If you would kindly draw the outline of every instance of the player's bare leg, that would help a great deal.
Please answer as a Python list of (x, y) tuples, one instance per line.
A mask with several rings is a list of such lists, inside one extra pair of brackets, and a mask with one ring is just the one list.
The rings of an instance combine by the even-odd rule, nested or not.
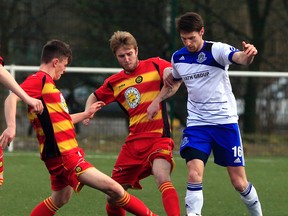
[(66, 187), (60, 190), (56, 191), (52, 191), (52, 192), (51, 196), (47, 198), (37, 205), (32, 211), (30, 215), (31, 216), (51, 216), (55, 215), (58, 210), (69, 201), (72, 195), (73, 191), (72, 187), (68, 186), (66, 186)]
[(167, 215), (167, 216), (171, 215), (176, 216), (180, 216), (180, 204), (178, 194), (171, 181), (171, 175), (170, 177), (171, 169), (171, 163), (166, 160), (161, 158), (157, 158), (153, 160), (152, 172), (155, 178), (158, 188), (162, 195), (162, 202)]
[[(122, 208), (116, 205), (114, 201), (111, 197), (107, 196), (106, 210), (107, 216), (126, 216), (126, 211)], [(123, 184), (125, 185), (121, 185), (124, 189), (126, 192), (130, 187), (130, 185), (128, 184)]]
[(101, 191), (108, 195), (110, 197), (114, 200), (116, 205), (121, 207), (127, 211), (135, 215), (147, 216), (151, 216), (156, 215), (148, 208), (147, 208), (145, 204), (140, 200), (126, 192), (122, 186), (111, 178), (105, 174), (93, 167), (87, 170), (79, 176), (79, 181), (84, 184), (91, 187)]

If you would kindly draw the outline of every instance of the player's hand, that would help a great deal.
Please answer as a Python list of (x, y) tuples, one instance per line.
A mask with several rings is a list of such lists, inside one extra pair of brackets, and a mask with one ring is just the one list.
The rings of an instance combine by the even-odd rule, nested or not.
[(105, 103), (101, 101), (98, 101), (94, 103), (84, 112), (87, 112), (88, 118), (88, 119), (92, 119), (95, 113), (101, 109), (102, 109), (103, 106), (105, 106)]
[(82, 121), (83, 125), (88, 126), (90, 122), (90, 118), (86, 118), (88, 119), (85, 119)]
[(40, 100), (33, 98), (30, 97), (27, 101), (24, 101), (32, 107), (32, 110), (31, 111), (36, 113), (38, 114), (42, 114), (44, 108), (41, 100)]
[(147, 116), (148, 120), (153, 120), (153, 119), (157, 114), (159, 111), (159, 103), (153, 101), (148, 107), (147, 110)]
[(245, 41), (242, 41), (243, 52), (248, 56), (250, 57), (251, 56), (255, 56), (258, 52), (256, 48), (253, 44), (246, 43)]
[(105, 103), (101, 101), (98, 101), (94, 103), (86, 110), (84, 111), (87, 112), (88, 118), (87, 118), (82, 121), (83, 125), (88, 126), (90, 122), (90, 121), (94, 116), (94, 114), (104, 106), (105, 106)]
[(0, 137), (0, 148), (5, 149), (7, 145), (8, 147), (10, 143), (14, 138), (16, 134), (16, 127), (15, 129), (7, 127), (3, 132)]

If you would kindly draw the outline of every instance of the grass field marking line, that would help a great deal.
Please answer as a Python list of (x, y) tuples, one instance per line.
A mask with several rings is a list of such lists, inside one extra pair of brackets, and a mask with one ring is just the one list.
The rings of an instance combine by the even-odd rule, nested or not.
[(116, 155), (106, 155), (92, 154), (85, 154), (85, 158), (93, 158), (108, 159), (115, 159), (119, 156), (115, 154)]
[(266, 163), (270, 163), (274, 161), (270, 158), (265, 159), (261, 158), (245, 158), (245, 162), (251, 162)]
[(17, 153), (13, 152), (4, 152), (5, 156), (6, 157), (10, 157), (8, 156), (12, 157), (17, 156), (15, 157), (20, 156), (34, 156), (32, 157), (36, 156), (39, 157), (39, 153), (29, 152), (15, 152)]

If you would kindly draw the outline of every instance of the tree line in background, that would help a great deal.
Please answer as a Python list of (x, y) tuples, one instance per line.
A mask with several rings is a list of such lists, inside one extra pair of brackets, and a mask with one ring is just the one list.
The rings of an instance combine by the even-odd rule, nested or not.
[[(240, 0), (236, 1), (224, 0), (163, 0), (159, 1), (153, 0), (138, 1), (132, 0), (110, 0), (106, 1), (98, 0), (44, 0), (40, 1), (32, 0), (0, 0), (0, 51), (8, 64), (27, 65), (40, 65), (41, 48), (48, 40), (57, 38), (70, 44), (73, 50), (73, 61), (71, 66), (84, 67), (119, 67), (109, 47), (109, 39), (115, 30), (123, 30), (131, 32), (136, 38), (139, 44), (139, 58), (143, 59), (155, 56), (159, 56), (170, 61), (172, 53), (182, 46), (178, 34), (175, 30), (175, 18), (187, 11), (194, 11), (202, 14), (205, 24), (205, 32), (204, 39), (225, 42), (241, 49), (241, 41), (244, 40), (255, 45), (260, 52), (250, 67), (232, 66), (230, 70), (273, 71), (288, 71), (287, 61), (288, 57), (286, 52), (288, 33), (288, 2), (284, 0)], [(258, 78), (240, 78), (232, 84), (236, 96), (244, 99), (243, 129), (244, 133), (255, 133), (258, 128), (257, 105), (256, 101), (258, 94), (267, 84), (260, 83)], [(185, 89), (183, 85), (173, 99), (173, 105), (176, 110), (175, 114), (184, 124), (186, 114)], [(80, 77), (73, 77), (69, 80), (61, 79), (61, 85), (73, 87), (72, 83), (76, 85)], [(0, 94), (1, 101), (3, 101), (7, 94)], [(0, 119), (3, 125), (4, 117), (0, 114)], [(1, 92), (6, 92), (1, 84), (0, 88)], [(0, 111), (3, 114), (3, 106), (1, 106)]]

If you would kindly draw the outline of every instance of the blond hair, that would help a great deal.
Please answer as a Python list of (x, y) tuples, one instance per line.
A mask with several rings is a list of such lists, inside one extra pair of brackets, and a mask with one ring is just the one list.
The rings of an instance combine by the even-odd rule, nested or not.
[(137, 42), (133, 35), (131, 33), (124, 31), (116, 31), (111, 37), (109, 41), (110, 41), (110, 47), (113, 53), (115, 54), (117, 50), (121, 47), (128, 48), (126, 49), (132, 48), (137, 49)]

